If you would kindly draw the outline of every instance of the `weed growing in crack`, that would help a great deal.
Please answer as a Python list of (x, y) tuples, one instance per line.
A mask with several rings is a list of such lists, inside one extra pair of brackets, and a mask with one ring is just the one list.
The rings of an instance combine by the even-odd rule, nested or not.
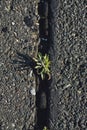
[(39, 52), (37, 56), (37, 58), (33, 58), (33, 59), (36, 63), (35, 69), (36, 69), (38, 74), (41, 76), (41, 77), (43, 81), (45, 77), (47, 74), (49, 80), (51, 76), (50, 71), (50, 65), (51, 63), (48, 55), (46, 53), (44, 56)]
[(48, 130), (48, 129), (45, 125), (43, 129), (44, 130)]

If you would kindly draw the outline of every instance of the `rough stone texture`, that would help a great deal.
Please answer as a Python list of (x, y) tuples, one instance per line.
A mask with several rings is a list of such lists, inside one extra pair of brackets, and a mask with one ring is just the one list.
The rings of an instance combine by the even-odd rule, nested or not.
[(51, 0), (50, 3), (50, 12), (51, 10), (50, 17), (50, 21), (49, 19), (51, 31), (50, 34), (50, 41), (51, 45), (50, 52), (52, 64), (51, 68), (52, 74), (52, 83), (49, 89), (50, 91), (50, 96), (49, 101), (50, 111), (49, 122), (50, 130), (87, 130), (87, 1), (85, 0)]
[[(36, 0), (0, 0), (0, 130), (32, 130), (34, 129), (35, 121), (36, 105), (35, 107), (35, 94), (29, 93), (33, 90), (31, 88), (36, 89), (35, 76), (31, 68), (26, 69), (25, 67), (26, 65), (20, 70), (16, 69), (19, 67), (21, 69), (20, 67), (23, 63), (26, 64), (25, 61), (24, 57), (26, 54), (32, 57), (36, 55), (38, 47), (38, 35), (39, 31), (38, 20), (38, 1)], [(21, 53), (23, 56), (21, 57), (17, 55), (16, 56), (17, 52)]]

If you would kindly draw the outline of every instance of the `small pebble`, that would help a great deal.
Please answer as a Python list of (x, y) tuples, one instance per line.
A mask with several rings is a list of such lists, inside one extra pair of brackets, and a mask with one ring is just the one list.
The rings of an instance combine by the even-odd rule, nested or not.
[(32, 77), (33, 71), (31, 69), (30, 76), (31, 77)]
[(80, 90), (76, 91), (79, 93), (77, 94), (81, 94), (81, 91)]
[(12, 127), (15, 127), (15, 125), (16, 124), (12, 123)]
[(12, 25), (15, 25), (14, 21), (13, 23), (12, 21)]
[(30, 91), (31, 94), (35, 96), (36, 94), (35, 88), (32, 88)]

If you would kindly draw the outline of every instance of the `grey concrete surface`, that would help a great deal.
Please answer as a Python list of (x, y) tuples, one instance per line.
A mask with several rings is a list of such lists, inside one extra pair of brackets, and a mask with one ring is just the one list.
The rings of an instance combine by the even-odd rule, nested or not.
[(49, 0), (50, 8), (50, 18), (49, 22), (50, 26), (50, 41), (51, 45), (50, 50), (50, 54), (52, 63), (51, 67), (52, 75), (52, 81), (51, 85), (49, 89), (50, 93), (49, 102), (50, 111), (49, 118), (49, 129), (52, 130), (87, 130), (87, 1), (85, 0), (51, 0), (50, 2)]
[[(36, 109), (35, 102), (36, 98), (34, 89), (35, 90), (36, 89), (35, 76), (32, 69), (30, 68), (26, 69), (26, 62), (24, 58), (27, 55), (33, 57), (36, 55), (38, 47), (38, 37), (39, 31), (38, 18), (38, 0), (0, 0), (0, 130), (32, 130), (34, 129), (35, 121)], [(23, 55), (18, 57), (17, 52), (22, 54)]]

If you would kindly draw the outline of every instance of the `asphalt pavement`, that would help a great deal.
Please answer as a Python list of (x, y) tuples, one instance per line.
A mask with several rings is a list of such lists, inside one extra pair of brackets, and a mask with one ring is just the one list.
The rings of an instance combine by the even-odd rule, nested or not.
[[(0, 130), (34, 130), (36, 124), (37, 130), (39, 130), (39, 125), (41, 125), (41, 129), (45, 123), (50, 130), (87, 130), (87, 1), (85, 0), (41, 0), (38, 5), (39, 0), (5, 0), (0, 0)], [(40, 44), (40, 40), (42, 44), (39, 47), (39, 51), (43, 51), (42, 54), (47, 53), (50, 55), (51, 65), (51, 80), (49, 81), (45, 80), (40, 82), (40, 84), (37, 84), (37, 78), (32, 68), (33, 65), (29, 63), (32, 61), (32, 58), (37, 56), (38, 50), (38, 45)], [(37, 100), (36, 97), (36, 88), (40, 87), (39, 96), (37, 93)], [(40, 99), (40, 106), (37, 108), (36, 104)], [(39, 111), (43, 118), (37, 113)], [(36, 118), (40, 117), (38, 122)], [(41, 8), (38, 11), (38, 6)], [(40, 107), (41, 111), (37, 110)], [(44, 87), (42, 90), (41, 86)]]
[(49, 9), (50, 14), (49, 19), (49, 41), (51, 45), (50, 49), (49, 51), (52, 63), (51, 66), (52, 78), (52, 82), (50, 87), (49, 88), (49, 94), (50, 92), (49, 101), (49, 112), (50, 110), (49, 119), (49, 129), (52, 130), (87, 130), (87, 1), (85, 0), (50, 0), (49, 3), (50, 11)]
[(35, 75), (31, 67), (29, 67), (30, 57), (32, 58), (36, 56), (38, 48), (39, 39), (38, 34), (39, 36), (39, 30), (38, 17), (39, 19), (38, 12), (38, 0), (4, 0), (0, 0), (0, 130), (34, 130), (34, 127), (36, 123), (36, 80)]

